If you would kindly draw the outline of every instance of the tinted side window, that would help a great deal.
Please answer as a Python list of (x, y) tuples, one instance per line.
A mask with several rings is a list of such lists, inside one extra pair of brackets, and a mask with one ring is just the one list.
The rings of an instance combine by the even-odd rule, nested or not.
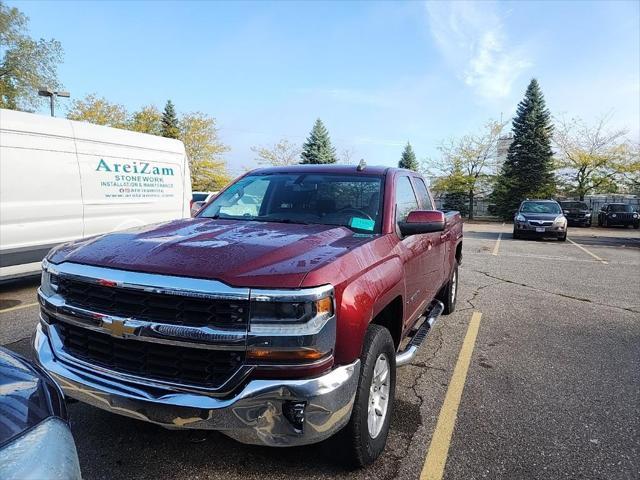
[(405, 221), (407, 216), (411, 211), (419, 209), (415, 194), (408, 176), (403, 176), (398, 178), (396, 186), (396, 223)]
[(413, 179), (416, 191), (417, 196), (423, 210), (433, 210), (434, 208), (430, 197), (428, 191), (424, 182), (421, 178), (414, 177)]

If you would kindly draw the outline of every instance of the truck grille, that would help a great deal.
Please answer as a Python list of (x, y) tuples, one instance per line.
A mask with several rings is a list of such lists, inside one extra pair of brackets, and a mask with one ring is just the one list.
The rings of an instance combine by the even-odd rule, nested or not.
[(214, 299), (146, 292), (141, 290), (104, 286), (67, 277), (59, 277), (59, 292), (68, 304), (104, 314), (162, 323), (197, 327), (208, 326), (219, 328), (245, 330), (248, 322), (248, 301)]
[(66, 351), (75, 357), (84, 361), (120, 372), (128, 373), (146, 378), (183, 384), (187, 383), (204, 387), (216, 388), (223, 384), (244, 362), (244, 351), (211, 350), (198, 348), (192, 348), (116, 338), (112, 336), (58, 321), (56, 328)]

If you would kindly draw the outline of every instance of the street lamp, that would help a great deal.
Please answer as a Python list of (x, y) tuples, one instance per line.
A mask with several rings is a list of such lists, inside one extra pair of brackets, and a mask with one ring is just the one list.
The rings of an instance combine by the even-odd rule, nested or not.
[(53, 91), (46, 87), (41, 87), (38, 92), (38, 96), (49, 97), (50, 99), (50, 106), (51, 116), (53, 117), (55, 116), (54, 111), (54, 98), (57, 97), (69, 98), (71, 93), (64, 91)]

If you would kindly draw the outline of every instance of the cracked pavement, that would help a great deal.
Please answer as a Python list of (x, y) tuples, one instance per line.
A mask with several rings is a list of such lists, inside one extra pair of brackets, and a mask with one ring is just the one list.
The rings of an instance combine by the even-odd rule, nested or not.
[[(466, 224), (457, 312), (438, 321), (413, 363), (398, 370), (396, 408), (385, 454), (371, 467), (358, 471), (345, 470), (337, 461), (339, 447), (331, 440), (315, 446), (279, 449), (241, 445), (215, 432), (168, 431), (156, 426), (113, 415), (78, 403), (69, 406), (84, 479), (139, 478), (283, 479), (290, 478), (418, 479), (469, 321), (474, 310), (483, 314), (459, 409), (445, 471), (446, 479), (580, 478), (625, 479), (640, 478), (640, 239), (636, 230), (571, 228), (568, 236), (609, 263), (602, 264), (569, 242), (511, 240), (510, 227), (497, 224)], [(28, 339), (36, 323), (36, 306), (0, 314), (0, 344), (28, 354)], [(25, 282), (0, 289), (0, 309), (34, 302), (36, 282)], [(491, 255), (499, 232), (503, 233), (498, 255)]]

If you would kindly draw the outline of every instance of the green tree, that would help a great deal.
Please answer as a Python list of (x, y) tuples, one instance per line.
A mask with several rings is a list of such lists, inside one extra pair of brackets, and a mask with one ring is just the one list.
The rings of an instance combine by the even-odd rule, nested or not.
[(171, 100), (168, 100), (166, 104), (162, 115), (161, 124), (161, 136), (169, 138), (179, 138), (180, 133), (180, 129), (178, 123), (178, 119), (176, 113), (175, 108)]
[(57, 77), (57, 66), (62, 60), (63, 52), (60, 42), (52, 39), (48, 40), (43, 39), (35, 40), (28, 35), (28, 18), (15, 7), (11, 8), (0, 1), (0, 108), (27, 110), (32, 109), (42, 104), (45, 98), (37, 96), (38, 87), (48, 87), (52, 89), (59, 89), (61, 85)]
[(469, 186), (469, 178), (463, 170), (462, 162), (458, 160), (453, 163), (450, 171), (447, 176), (438, 177), (433, 183), (431, 187), (432, 192), (437, 195), (442, 197), (443, 201), (442, 209), (446, 210), (456, 210), (460, 212), (463, 217), (469, 214), (468, 192)]
[(73, 101), (66, 117), (71, 120), (81, 121), (85, 121), (90, 123), (118, 128), (127, 128), (127, 114), (126, 109), (122, 105), (111, 103), (103, 97), (99, 97), (95, 94), (90, 94), (82, 99), (78, 99)]
[(572, 119), (568, 121), (563, 118), (559, 120), (554, 136), (554, 141), (557, 147), (556, 162), (559, 177), (563, 182), (564, 190), (571, 195), (578, 196), (580, 200), (584, 200), (585, 195), (593, 193), (610, 193), (618, 190), (617, 179), (627, 171), (630, 163), (630, 148), (625, 136), (626, 130), (616, 130), (612, 131), (607, 129), (608, 117), (602, 117), (596, 125), (590, 126), (579, 119)]
[(299, 146), (290, 142), (286, 139), (282, 139), (272, 147), (252, 147), (251, 150), (257, 155), (256, 159), (258, 163), (276, 166), (285, 166), (299, 163), (299, 159), (301, 152)]
[(219, 138), (215, 119), (201, 112), (195, 112), (183, 115), (179, 123), (179, 139), (184, 143), (190, 164), (193, 190), (204, 191), (211, 191), (220, 189), (230, 182), (230, 178), (226, 168), (226, 163), (222, 156), (229, 149)]
[(303, 145), (301, 154), (302, 164), (327, 164), (336, 163), (336, 154), (335, 149), (332, 145), (328, 132), (322, 121), (317, 119), (308, 138)]
[(398, 167), (415, 171), (417, 171), (419, 167), (418, 161), (410, 143), (408, 141), (402, 153), (401, 158), (398, 164)]
[(502, 217), (506, 219), (511, 217), (521, 201), (526, 198), (547, 198), (555, 194), (555, 180), (553, 172), (553, 154), (551, 148), (551, 139), (553, 130), (550, 114), (546, 106), (542, 92), (536, 79), (532, 79), (527, 88), (524, 99), (519, 103), (512, 127), (513, 141), (508, 149), (507, 158), (503, 165), (492, 196), (496, 206), (496, 212)]
[(141, 108), (140, 110), (133, 113), (127, 124), (127, 128), (133, 131), (155, 135), (161, 135), (162, 127), (162, 113), (153, 105), (148, 105)]

